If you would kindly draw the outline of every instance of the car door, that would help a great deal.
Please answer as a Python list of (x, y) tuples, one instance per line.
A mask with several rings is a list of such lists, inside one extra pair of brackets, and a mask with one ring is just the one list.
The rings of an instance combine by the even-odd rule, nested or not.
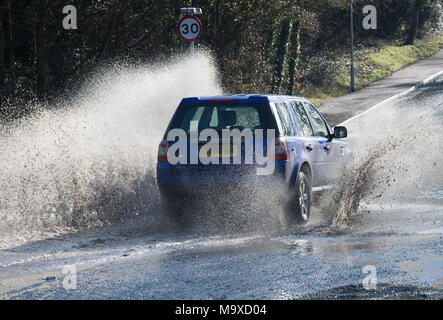
[(337, 177), (338, 177), (344, 153), (344, 143), (336, 139), (332, 139), (332, 133), (329, 126), (323, 117), (313, 105), (308, 102), (304, 102), (305, 109), (311, 121), (312, 127), (314, 132), (314, 136), (317, 140), (319, 144), (319, 150), (323, 153), (322, 158), (322, 165), (323, 185), (332, 185)]
[(297, 124), (297, 138), (300, 142), (299, 150), (303, 150), (310, 162), (312, 167), (312, 171), (313, 187), (323, 186), (326, 182), (324, 178), (326, 162), (323, 142), (325, 138), (321, 137), (315, 136), (311, 121), (301, 101), (291, 101), (291, 105), (296, 124)]

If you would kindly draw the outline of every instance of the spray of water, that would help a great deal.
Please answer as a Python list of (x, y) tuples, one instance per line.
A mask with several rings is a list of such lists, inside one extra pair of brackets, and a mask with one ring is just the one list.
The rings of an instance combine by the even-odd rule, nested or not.
[(155, 211), (159, 197), (155, 182), (155, 160), (158, 144), (169, 120), (181, 98), (189, 96), (219, 94), (221, 91), (214, 63), (208, 54), (200, 53), (193, 58), (177, 57), (168, 62), (154, 66), (127, 66), (117, 65), (100, 72), (88, 82), (80, 92), (72, 95), (71, 99), (37, 112), (28, 118), (0, 127), (0, 246), (12, 241), (34, 239), (47, 233), (62, 232), (71, 228), (82, 228), (99, 225), (151, 210)]
[(351, 216), (358, 211), (368, 206), (379, 207), (381, 211), (384, 205), (397, 201), (406, 201), (422, 193), (431, 192), (441, 192), (443, 188), (443, 165), (441, 161), (443, 150), (441, 143), (443, 136), (443, 116), (441, 106), (441, 87), (437, 83), (419, 96), (402, 100), (394, 105), (386, 105), (377, 112), (373, 112), (351, 123), (347, 124), (354, 153), (354, 159), (342, 175), (341, 187), (321, 198), (322, 210), (330, 221), (333, 230), (340, 230), (347, 229), (350, 225), (349, 221)]
[[(0, 126), (0, 247), (6, 247), (16, 243), (62, 233), (72, 229), (81, 229), (97, 226), (147, 213), (151, 215), (159, 214), (160, 200), (155, 181), (155, 161), (159, 141), (170, 118), (181, 98), (188, 96), (220, 94), (221, 90), (213, 61), (209, 55), (201, 53), (192, 58), (179, 57), (160, 65), (152, 66), (116, 65), (100, 72), (86, 83), (81, 91), (59, 104), (43, 108), (28, 118)], [(441, 188), (443, 167), (440, 160), (442, 153), (442, 118), (437, 99), (430, 109), (423, 109), (413, 100), (404, 100), (400, 109), (389, 108), (348, 125), (355, 160), (343, 175), (342, 187), (321, 200), (324, 212), (333, 228), (338, 229), (347, 225), (351, 215), (365, 203), (381, 200), (385, 195), (397, 196), (428, 188)], [(236, 226), (242, 232), (244, 228), (269, 232), (282, 212), (281, 199), (270, 197), (266, 189), (252, 183), (253, 189), (235, 193), (222, 203), (217, 203), (218, 198), (200, 204), (200, 216), (195, 220), (209, 227), (216, 225)]]

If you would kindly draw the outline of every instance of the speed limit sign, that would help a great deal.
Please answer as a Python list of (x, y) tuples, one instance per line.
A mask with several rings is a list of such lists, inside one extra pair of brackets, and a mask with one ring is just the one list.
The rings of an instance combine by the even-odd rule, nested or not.
[(197, 40), (200, 35), (202, 30), (202, 26), (200, 20), (193, 16), (184, 16), (180, 21), (178, 27), (178, 31), (181, 38), (186, 41), (193, 41)]

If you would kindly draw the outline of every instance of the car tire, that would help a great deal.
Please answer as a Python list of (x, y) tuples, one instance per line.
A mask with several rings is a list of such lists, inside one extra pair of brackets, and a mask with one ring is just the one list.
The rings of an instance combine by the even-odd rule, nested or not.
[(167, 196), (163, 195), (161, 200), (162, 204), (162, 215), (169, 221), (173, 223), (176, 223), (180, 225), (184, 224), (184, 215), (185, 208), (184, 201), (181, 199), (171, 196)]
[(293, 197), (290, 204), (288, 221), (291, 224), (295, 223), (298, 224), (306, 224), (309, 220), (311, 208), (311, 204), (312, 190), (311, 182), (307, 175), (302, 171), (300, 171), (297, 176), (293, 192), (292, 193)]

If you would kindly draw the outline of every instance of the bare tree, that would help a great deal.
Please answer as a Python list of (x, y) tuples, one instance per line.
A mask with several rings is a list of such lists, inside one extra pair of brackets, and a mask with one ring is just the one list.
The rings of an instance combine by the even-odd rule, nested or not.
[(40, 0), (39, 3), (38, 19), (35, 25), (35, 53), (37, 65), (37, 88), (38, 92), (41, 97), (45, 95), (46, 83), (46, 60), (47, 56), (45, 40), (45, 28), (47, 16), (47, 0)]
[(294, 93), (295, 81), (297, 69), (297, 64), (301, 45), (300, 42), (300, 37), (301, 27), (300, 20), (297, 20), (294, 24), (291, 34), (290, 39), (290, 46), (289, 60), (290, 58), (288, 69), (289, 82), (287, 90), (287, 95), (293, 95)]
[(276, 93), (276, 94), (280, 93), (280, 90), (283, 77), (284, 65), (286, 57), (288, 45), (291, 29), (291, 24), (289, 20), (282, 21), (280, 33), (277, 45), (275, 68), (273, 77), (272, 86), (272, 93)]
[(425, 0), (415, 0), (415, 3), (411, 21), (411, 25), (409, 30), (408, 35), (406, 42), (407, 45), (412, 45), (414, 42), (417, 34), (420, 16), (420, 14), (424, 6), (425, 2)]
[(6, 76), (5, 67), (5, 40), (3, 26), (3, 18), (5, 10), (3, 6), (0, 6), (0, 85), (3, 85), (5, 81)]

